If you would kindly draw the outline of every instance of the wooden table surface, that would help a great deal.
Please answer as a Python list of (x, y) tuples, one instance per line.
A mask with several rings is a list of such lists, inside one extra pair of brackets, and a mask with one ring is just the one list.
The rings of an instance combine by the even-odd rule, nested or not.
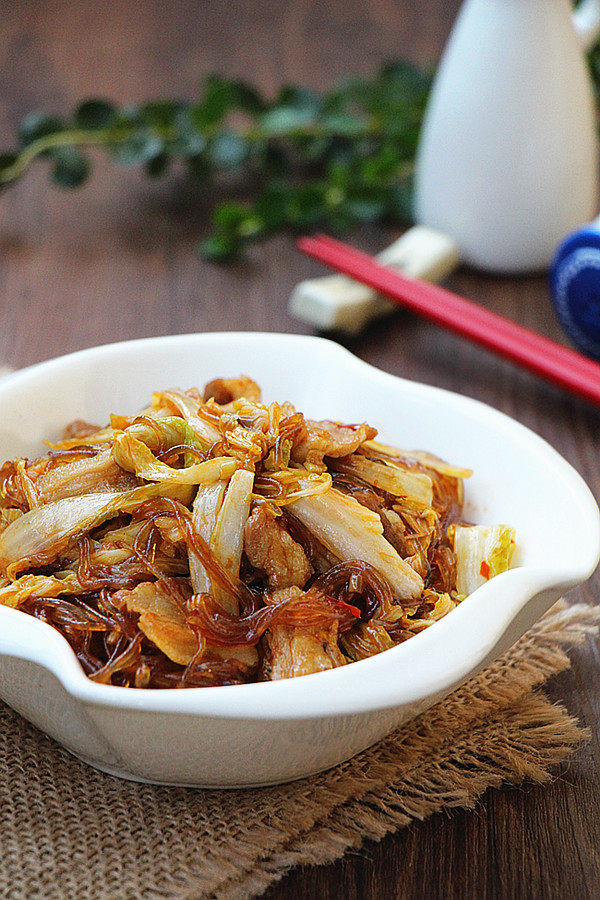
[[(0, 362), (18, 367), (99, 343), (171, 333), (243, 329), (301, 333), (309, 330), (285, 312), (290, 289), (298, 280), (320, 272), (317, 266), (295, 252), (289, 238), (278, 238), (253, 249), (248, 261), (225, 269), (202, 262), (194, 247), (205, 226), (211, 198), (176, 172), (160, 183), (149, 183), (135, 172), (118, 170), (98, 156), (93, 180), (77, 193), (62, 193), (49, 186), (42, 166), (0, 199)], [(199, 74), (214, 70), (254, 79), (263, 89), (273, 90), (284, 80), (324, 87), (350, 71), (371, 72), (381, 60), (401, 55), (430, 64), (437, 59), (459, 5), (458, 0), (234, 0), (172, 0), (121, 0), (97, 5), (68, 0), (15, 0), (2, 4), (0, 132), (3, 149), (10, 147), (20, 117), (34, 107), (66, 113), (82, 95), (107, 95), (126, 102), (161, 95), (193, 96)], [(578, 752), (552, 785), (488, 792), (475, 811), (438, 815), (326, 868), (292, 872), (268, 897), (373, 898), (378, 897), (600, 897), (600, 656), (592, 640), (573, 655), (573, 669), (555, 680), (548, 690), (591, 728), (591, 742)], [(600, 498), (600, 414), (491, 355), (400, 312), (347, 344), (355, 354), (384, 370), (470, 395), (510, 414), (545, 438), (576, 467)], [(461, 270), (450, 282), (458, 292), (560, 340), (561, 334), (552, 314), (544, 277), (492, 278)], [(395, 235), (369, 232), (354, 239), (373, 250)], [(597, 602), (600, 582), (598, 576), (574, 595)]]

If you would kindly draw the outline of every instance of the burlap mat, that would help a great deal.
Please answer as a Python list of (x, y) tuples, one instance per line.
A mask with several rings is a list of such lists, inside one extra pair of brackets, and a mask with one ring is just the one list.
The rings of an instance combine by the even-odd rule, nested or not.
[(446, 807), (471, 807), (487, 788), (529, 779), (538, 783), (549, 780), (553, 770), (585, 736), (585, 732), (562, 706), (550, 703), (538, 689), (550, 676), (570, 666), (565, 650), (598, 629), (600, 610), (583, 605), (567, 607), (562, 601), (502, 658), (475, 679), (371, 749), (325, 774), (281, 787), (229, 792), (157, 787), (121, 781), (85, 766), (0, 703), (0, 896), (12, 898), (84, 898), (92, 900), (132, 900), (136, 898), (217, 898), (227, 900), (258, 895), (295, 865), (320, 865), (338, 858), (367, 839), (378, 839)]

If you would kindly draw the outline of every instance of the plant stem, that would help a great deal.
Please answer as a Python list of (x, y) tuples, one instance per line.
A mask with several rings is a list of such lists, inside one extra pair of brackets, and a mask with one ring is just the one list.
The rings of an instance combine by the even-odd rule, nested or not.
[[(21, 151), (12, 165), (0, 172), (0, 184), (8, 184), (18, 179), (37, 158), (49, 150), (70, 146), (105, 146), (124, 142), (139, 131), (139, 126), (133, 124), (116, 127), (112, 126), (102, 129), (73, 129), (57, 131), (39, 138), (35, 140)], [(250, 143), (259, 143), (269, 139), (294, 140), (305, 138), (313, 139), (324, 137), (334, 139), (346, 137), (344, 133), (317, 123), (292, 129), (284, 134), (274, 136), (259, 127), (252, 127), (242, 132), (244, 139)], [(365, 121), (362, 132), (353, 134), (353, 140), (368, 139), (381, 139), (384, 135), (384, 129), (372, 121)], [(159, 137), (165, 140), (174, 135), (165, 133)]]
[(97, 129), (78, 129), (66, 130), (45, 135), (37, 139), (27, 146), (18, 156), (13, 164), (0, 173), (0, 183), (5, 184), (15, 180), (22, 175), (30, 164), (39, 156), (48, 150), (59, 148), (64, 146), (83, 145), (101, 145), (124, 142), (136, 130), (134, 126), (125, 126), (118, 131), (113, 128)]

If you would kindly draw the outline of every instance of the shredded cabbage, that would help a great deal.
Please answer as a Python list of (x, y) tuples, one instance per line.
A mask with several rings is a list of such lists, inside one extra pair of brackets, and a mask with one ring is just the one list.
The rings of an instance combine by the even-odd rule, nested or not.
[[(223, 503), (227, 482), (219, 481), (209, 485), (200, 486), (193, 503), (192, 522), (194, 529), (204, 540), (209, 546), (216, 526), (217, 518)], [(190, 577), (193, 589), (195, 594), (208, 593), (211, 589), (211, 581), (206, 570), (194, 552), (190, 550), (189, 555)]]
[(184, 419), (177, 416), (167, 416), (159, 418), (140, 417), (126, 428), (127, 433), (145, 444), (154, 452), (168, 450), (177, 446), (186, 446), (199, 451), (207, 451), (212, 443), (200, 437), (196, 433)]
[[(228, 485), (222, 482), (200, 489), (194, 502), (192, 521), (194, 528), (209, 545), (219, 561), (233, 577), (238, 578), (244, 538), (244, 530), (250, 511), (254, 474), (246, 470), (237, 470), (231, 478)], [(237, 600), (212, 582), (205, 568), (191, 549), (190, 551), (190, 575), (194, 592), (198, 594), (212, 592), (228, 611), (238, 613)]]
[[(244, 540), (244, 528), (249, 517), (254, 476), (252, 472), (245, 470), (238, 470), (231, 477), (216, 523), (211, 540), (211, 546), (218, 559), (232, 576), (238, 578)], [(212, 592), (228, 611), (238, 613), (237, 602), (215, 585)]]
[(387, 456), (406, 459), (421, 463), (425, 467), (433, 470), (442, 475), (454, 478), (470, 478), (473, 474), (473, 470), (468, 468), (451, 464), (426, 451), (401, 449), (373, 440), (368, 440), (363, 443), (361, 451), (383, 454)]
[(418, 596), (423, 589), (423, 580), (383, 536), (383, 528), (379, 515), (362, 505), (355, 499), (333, 488), (322, 494), (303, 497), (290, 504), (289, 510), (339, 560), (357, 559), (368, 563), (387, 579), (398, 599), (412, 599)]
[(45, 597), (54, 598), (60, 595), (75, 592), (79, 589), (78, 581), (74, 574), (69, 573), (61, 577), (53, 576), (27, 574), (0, 587), (0, 605), (16, 608), (31, 597)]
[(160, 497), (168, 497), (186, 502), (190, 500), (187, 486), (159, 484), (146, 485), (129, 491), (118, 493), (96, 493), (66, 498), (32, 509), (9, 525), (0, 535), (0, 565), (4, 571), (11, 567), (10, 575), (31, 561), (43, 564), (57, 557), (74, 539), (120, 513), (132, 512), (145, 502)]
[(515, 544), (515, 530), (503, 524), (490, 527), (478, 526), (455, 525), (452, 529), (454, 541), (454, 551), (456, 555), (457, 575), (456, 589), (459, 595), (468, 595), (490, 579), (509, 569)]
[(423, 473), (411, 471), (399, 463), (370, 460), (358, 453), (348, 457), (332, 461), (329, 466), (340, 472), (353, 475), (375, 487), (424, 507), (431, 507), (433, 498), (432, 481), (430, 477)]
[(123, 470), (134, 472), (137, 476), (147, 480), (173, 484), (193, 485), (213, 482), (232, 475), (237, 465), (236, 460), (229, 457), (216, 457), (178, 470), (159, 461), (145, 443), (132, 436), (128, 430), (116, 436), (112, 449), (114, 459)]
[(198, 415), (199, 404), (190, 397), (179, 390), (170, 390), (172, 391), (156, 392), (152, 395), (152, 403), (155, 408), (164, 406), (171, 407), (180, 412), (186, 422), (199, 439), (210, 444), (214, 443), (220, 439), (221, 435), (217, 427), (209, 423)]

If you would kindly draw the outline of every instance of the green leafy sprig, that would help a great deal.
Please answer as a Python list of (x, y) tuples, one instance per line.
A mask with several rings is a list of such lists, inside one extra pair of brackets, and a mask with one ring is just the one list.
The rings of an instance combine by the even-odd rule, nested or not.
[(122, 108), (101, 98), (83, 101), (68, 120), (37, 112), (29, 114), (20, 125), (18, 150), (0, 155), (0, 189), (23, 177), (38, 159), (48, 160), (53, 182), (63, 188), (79, 188), (92, 174), (88, 149), (102, 147), (118, 164), (140, 167), (151, 179), (163, 176), (174, 162), (185, 163), (193, 177), (203, 182), (225, 173), (252, 173), (253, 194), (244, 202), (221, 202), (214, 208), (212, 231), (201, 247), (205, 256), (222, 261), (237, 255), (247, 243), (284, 229), (307, 230), (320, 227), (341, 231), (359, 222), (388, 219), (405, 221), (410, 217), (409, 184), (420, 126), (430, 85), (430, 77), (406, 62), (386, 64), (374, 77), (354, 80), (323, 94), (287, 85), (273, 101), (266, 98), (248, 83), (212, 74), (203, 80), (197, 101), (159, 100)]

